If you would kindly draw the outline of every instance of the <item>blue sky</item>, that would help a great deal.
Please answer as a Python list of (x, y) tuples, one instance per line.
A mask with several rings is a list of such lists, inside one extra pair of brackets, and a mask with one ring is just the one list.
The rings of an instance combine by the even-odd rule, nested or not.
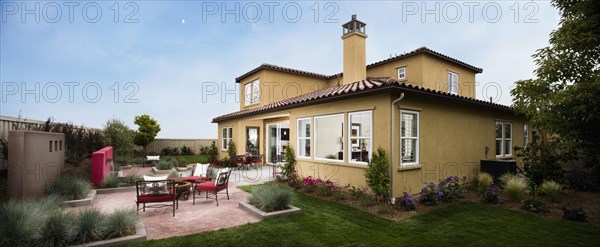
[[(507, 105), (511, 104), (510, 89), (515, 81), (532, 77), (535, 68), (531, 55), (538, 49), (548, 45), (548, 34), (558, 26), (559, 14), (547, 1), (528, 2), (524, 1), (469, 2), (457, 1), (344, 1), (340, 2), (306, 1), (287, 2), (199, 1), (161, 1), (129, 2), (95, 1), (81, 3), (33, 1), (3, 1), (0, 31), (0, 114), (42, 120), (52, 116), (56, 121), (101, 128), (109, 119), (118, 118), (134, 129), (133, 119), (135, 115), (148, 114), (159, 121), (162, 128), (158, 138), (217, 138), (217, 126), (210, 121), (213, 117), (238, 110), (239, 104), (234, 94), (236, 77), (264, 63), (268, 63), (326, 74), (339, 73), (342, 69), (342, 55), (341, 26), (354, 14), (367, 25), (367, 63), (371, 63), (424, 46), (484, 69), (477, 77), (477, 97)], [(207, 94), (207, 88), (218, 90)]]

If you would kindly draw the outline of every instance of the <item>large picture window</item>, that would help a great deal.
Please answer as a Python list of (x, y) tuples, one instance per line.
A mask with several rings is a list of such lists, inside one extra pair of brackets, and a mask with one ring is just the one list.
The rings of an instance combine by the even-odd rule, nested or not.
[(362, 112), (350, 113), (348, 114), (349, 122), (348, 128), (349, 130), (349, 136), (348, 155), (350, 162), (368, 162), (371, 154), (372, 138), (372, 111), (366, 111)]
[(250, 105), (259, 103), (260, 98), (259, 81), (260, 80), (254, 80), (254, 81), (244, 84), (245, 101), (245, 105)]
[(449, 70), (448, 75), (448, 92), (452, 94), (458, 94), (458, 74), (454, 72), (450, 72)]
[(311, 156), (311, 123), (310, 118), (304, 118), (302, 119), (298, 119), (297, 122), (297, 143), (298, 141), (297, 148), (297, 156), (300, 157), (305, 157), (307, 158)]
[(419, 160), (419, 113), (415, 111), (401, 110), (401, 164), (404, 165), (417, 164)]
[(501, 122), (497, 121), (495, 125), (496, 151), (495, 153), (497, 157), (512, 156), (512, 124), (508, 122)]
[(339, 114), (337, 115), (320, 116), (314, 118), (315, 138), (315, 158), (319, 159), (338, 160), (343, 160), (343, 151), (344, 141), (343, 137), (344, 127), (344, 114)]
[(222, 146), (222, 150), (227, 150), (228, 146), (230, 141), (232, 141), (232, 127), (223, 127), (222, 130), (222, 141), (221, 139)]

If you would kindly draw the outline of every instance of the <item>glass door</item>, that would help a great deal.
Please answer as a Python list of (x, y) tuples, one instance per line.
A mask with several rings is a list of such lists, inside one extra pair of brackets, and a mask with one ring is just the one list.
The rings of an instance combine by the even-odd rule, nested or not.
[(267, 157), (267, 163), (274, 164), (284, 162), (284, 152), (285, 148), (289, 145), (289, 123), (285, 122), (285, 123), (268, 124), (266, 129), (267, 143), (266, 153)]

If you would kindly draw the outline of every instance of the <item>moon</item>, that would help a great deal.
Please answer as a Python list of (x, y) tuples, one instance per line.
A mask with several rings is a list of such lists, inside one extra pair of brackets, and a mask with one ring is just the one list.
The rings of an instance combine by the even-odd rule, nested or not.
[(185, 24), (185, 19), (182, 19), (181, 22), (183, 24)]

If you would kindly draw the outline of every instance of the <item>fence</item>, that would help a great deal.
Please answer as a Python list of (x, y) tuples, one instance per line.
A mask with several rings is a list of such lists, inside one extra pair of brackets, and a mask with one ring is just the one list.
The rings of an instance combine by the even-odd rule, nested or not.
[(10, 130), (21, 129), (29, 129), (37, 127), (45, 124), (45, 121), (33, 120), (24, 119), (5, 116), (0, 116), (0, 138), (7, 140), (8, 138), (9, 132)]
[(196, 154), (198, 154), (200, 150), (200, 147), (206, 146), (209, 147), (214, 140), (216, 143), (216, 139), (156, 139), (146, 147), (146, 152), (151, 152), (160, 153), (161, 150), (166, 147), (177, 148), (181, 149), (184, 145), (189, 148)]

